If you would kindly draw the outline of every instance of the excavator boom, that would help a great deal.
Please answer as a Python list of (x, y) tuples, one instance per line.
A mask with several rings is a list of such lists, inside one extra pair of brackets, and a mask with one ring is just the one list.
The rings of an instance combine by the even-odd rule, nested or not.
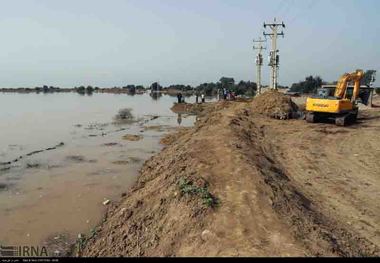
[(351, 73), (345, 73), (340, 79), (336, 87), (334, 96), (339, 99), (345, 98), (346, 93), (348, 84), (350, 81), (354, 81), (354, 86), (353, 95), (351, 101), (353, 102), (358, 98), (360, 86), (360, 80), (363, 78), (364, 74), (363, 70), (356, 70), (355, 72)]

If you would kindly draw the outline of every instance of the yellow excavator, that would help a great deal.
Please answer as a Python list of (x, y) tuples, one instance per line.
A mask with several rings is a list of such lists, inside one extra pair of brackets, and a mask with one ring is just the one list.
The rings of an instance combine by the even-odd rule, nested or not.
[[(358, 112), (357, 100), (359, 96), (360, 82), (364, 75), (363, 70), (357, 70), (352, 73), (345, 73), (338, 82), (333, 96), (322, 92), (314, 96), (307, 98), (306, 105), (306, 121), (312, 123), (317, 122), (324, 119), (333, 118), (335, 119), (335, 124), (339, 126), (344, 126), (349, 123), (355, 122), (357, 118)], [(354, 86), (352, 94), (348, 91), (347, 85), (352, 81), (354, 82)]]

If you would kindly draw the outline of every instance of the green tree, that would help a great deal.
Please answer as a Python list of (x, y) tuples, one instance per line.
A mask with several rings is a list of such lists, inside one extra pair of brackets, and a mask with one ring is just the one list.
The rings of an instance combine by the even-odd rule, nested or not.
[(162, 90), (162, 86), (157, 82), (153, 82), (155, 83), (152, 83), (150, 87), (151, 89), (151, 91), (160, 91)]
[(313, 76), (309, 76), (304, 79), (306, 80), (296, 83), (292, 84), (291, 88), (289, 89), (293, 92), (310, 93), (316, 92), (317, 88), (321, 87), (324, 82), (323, 82), (322, 78), (318, 76), (314, 77)]
[(84, 95), (86, 91), (86, 88), (83, 86), (79, 86), (81, 87), (75, 87), (76, 92), (82, 95)]
[(218, 84), (214, 83), (202, 83), (204, 84), (200, 84), (197, 88), (196, 86), (196, 91), (199, 93), (203, 93), (208, 96), (209, 96), (217, 94), (218, 86)]
[(375, 78), (376, 70), (367, 70), (364, 74), (364, 75), (361, 81), (361, 85), (367, 85), (365, 86), (370, 87), (371, 82), (374, 82), (375, 80)]
[(91, 94), (93, 93), (94, 89), (92, 86), (87, 86), (86, 91), (86, 93)]
[(248, 82), (241, 80), (238, 84), (233, 87), (232, 90), (237, 95), (248, 95), (252, 96), (255, 95), (257, 88), (257, 87), (256, 83), (248, 81)]
[(223, 77), (218, 81), (220, 82), (223, 89), (225, 88), (229, 90), (230, 90), (234, 88), (235, 82), (234, 78), (224, 77)]

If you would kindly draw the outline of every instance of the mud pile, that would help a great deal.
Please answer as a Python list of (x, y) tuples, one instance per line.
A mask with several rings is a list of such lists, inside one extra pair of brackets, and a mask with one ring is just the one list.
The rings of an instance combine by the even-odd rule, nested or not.
[(268, 91), (260, 95), (255, 98), (252, 103), (253, 109), (254, 112), (262, 114), (273, 118), (280, 119), (291, 119), (298, 111), (298, 106), (292, 101), (290, 97), (280, 92), (276, 91)]
[(185, 114), (196, 114), (200, 113), (203, 109), (205, 104), (179, 103), (175, 103), (171, 109), (174, 113)]

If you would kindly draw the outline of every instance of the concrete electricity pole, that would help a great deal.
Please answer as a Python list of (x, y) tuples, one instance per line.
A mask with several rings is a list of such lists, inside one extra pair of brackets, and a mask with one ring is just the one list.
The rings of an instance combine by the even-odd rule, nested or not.
[(277, 90), (278, 79), (279, 57), (278, 53), (279, 51), (277, 48), (277, 37), (279, 36), (283, 36), (284, 38), (284, 34), (282, 30), (280, 34), (278, 31), (279, 26), (280, 27), (285, 28), (285, 24), (282, 22), (283, 23), (278, 23), (276, 22), (276, 18), (274, 18), (274, 22), (272, 23), (265, 23), (264, 21), (264, 28), (265, 30), (268, 25), (272, 31), (272, 33), (267, 33), (264, 31), (263, 33), (265, 37), (269, 35), (272, 41), (272, 50), (270, 51), (269, 62), (269, 66), (272, 66), (271, 75), (270, 88), (273, 89)]
[(256, 65), (257, 71), (256, 75), (257, 87), (258, 94), (261, 94), (261, 69), (263, 62), (262, 51), (267, 48), (263, 47), (263, 43), (267, 42), (265, 40), (261, 40), (261, 38), (258, 39), (260, 40), (253, 40), (254, 44), (253, 49), (258, 51), (256, 58)]

